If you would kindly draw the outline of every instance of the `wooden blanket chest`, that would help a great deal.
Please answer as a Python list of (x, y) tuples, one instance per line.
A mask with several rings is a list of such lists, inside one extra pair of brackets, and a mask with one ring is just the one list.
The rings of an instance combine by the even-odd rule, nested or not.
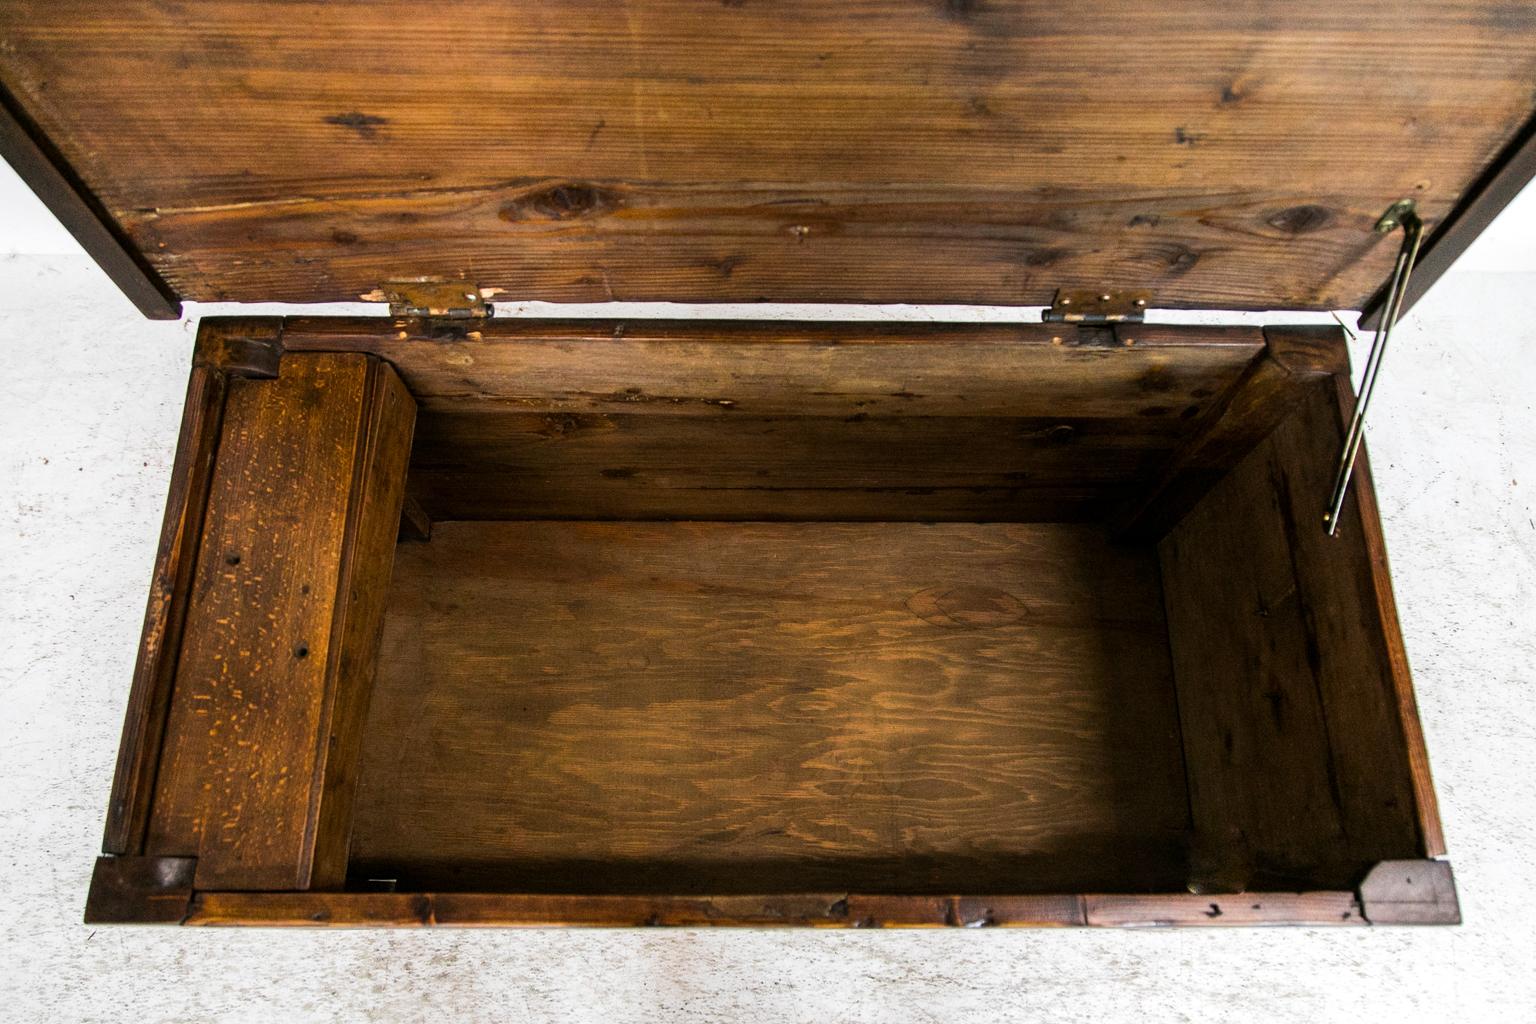
[[(389, 303), (377, 316), (210, 316), (201, 320), (148, 613), (86, 918), (93, 922), (278, 925), (1178, 925), (1454, 923), (1459, 917), (1392, 592), (1341, 326), (1179, 324), (1177, 310), (1363, 310), (1363, 325), (1388, 329), (1536, 170), (1536, 16), (1502, 0), (1258, 0), (1214, 6), (1189, 0), (584, 1), (570, 4), (21, 0), (0, 7), (0, 148), (146, 316), (178, 318), (181, 301)], [(740, 304), (711, 318), (494, 316), (495, 301), (983, 304), (1021, 307), (1017, 322), (766, 319)]]

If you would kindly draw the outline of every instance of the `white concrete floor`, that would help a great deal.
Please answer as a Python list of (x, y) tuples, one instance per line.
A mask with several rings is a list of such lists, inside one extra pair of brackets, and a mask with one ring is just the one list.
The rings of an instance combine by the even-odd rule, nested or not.
[(191, 325), (143, 322), (96, 270), (79, 258), (0, 257), (0, 899), (0, 1021), (407, 1021), (411, 1020), (738, 1021), (1062, 1020), (1512, 1022), (1536, 1019), (1532, 897), (1536, 890), (1536, 451), (1536, 274), (1452, 274), (1413, 314), (1395, 344), (1369, 434), (1402, 617), (1467, 924), (1439, 929), (1100, 931), (298, 931), (89, 928), (78, 923), (102, 821), (171, 463), (192, 338)]

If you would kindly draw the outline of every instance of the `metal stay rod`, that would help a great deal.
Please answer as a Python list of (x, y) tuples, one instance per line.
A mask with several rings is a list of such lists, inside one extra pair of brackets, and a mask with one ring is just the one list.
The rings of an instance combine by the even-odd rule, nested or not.
[(1417, 214), (1413, 200), (1402, 200), (1392, 206), (1376, 224), (1377, 232), (1388, 233), (1400, 225), (1404, 231), (1404, 239), (1395, 263), (1387, 300), (1383, 310), (1380, 330), (1375, 334), (1362, 378), (1360, 393), (1341, 453), (1329, 504), (1324, 520), (1329, 536), (1335, 535), (1363, 437), (1365, 419), (1376, 385), (1382, 361), (1398, 318), (1413, 268), (1418, 256), (1424, 225)]

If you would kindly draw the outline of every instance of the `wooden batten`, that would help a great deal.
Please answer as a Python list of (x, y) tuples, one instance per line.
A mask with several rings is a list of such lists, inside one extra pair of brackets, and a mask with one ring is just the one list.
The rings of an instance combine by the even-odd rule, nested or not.
[(344, 878), (357, 745), (370, 685), (387, 580), (400, 512), (415, 405), (391, 369), (369, 356), (284, 356), (276, 379), (234, 379), (230, 384), (190, 590), (197, 595), (186, 614), (145, 844), (149, 855), (196, 857), (198, 887), (301, 889), (339, 885)]
[[(837, 893), (719, 897), (519, 895), (479, 893), (298, 893), (288, 894), (196, 893), (187, 910), (185, 924), (197, 926), (247, 925), (317, 927), (741, 927), (896, 928), (1086, 927), (1111, 928), (1284, 926), (1363, 926), (1375, 923), (1428, 923), (1444, 904), (1377, 904), (1381, 921), (1367, 920), (1355, 891), (1257, 892), (1228, 897), (1135, 894), (1036, 896), (887, 896)], [(1421, 919), (1417, 922), (1389, 920), (1394, 909)]]
[(130, 691), (107, 816), (103, 849), (106, 854), (136, 854), (141, 852), (184, 626), (193, 574), (223, 420), (229, 378), (217, 369), (197, 365), (191, 371), (138, 657)]

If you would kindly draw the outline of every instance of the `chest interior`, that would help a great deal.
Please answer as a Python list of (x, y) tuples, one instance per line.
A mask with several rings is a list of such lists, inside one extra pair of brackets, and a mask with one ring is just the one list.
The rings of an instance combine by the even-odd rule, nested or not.
[(504, 920), (695, 920), (946, 923), (963, 893), (999, 904), (965, 911), (1015, 924), (1077, 914), (1091, 893), (1106, 923), (1163, 893), (1175, 918), (1252, 891), (1245, 918), (1361, 920), (1359, 885), (1381, 861), (1421, 860), (1439, 841), (1390, 597), (1367, 468), (1333, 537), (1322, 520), (1351, 398), (1341, 332), (1333, 328), (562, 321), (298, 320), (205, 321), (194, 385), (205, 388), (187, 507), (198, 510), (168, 592), (185, 600), (165, 701), (141, 726), (156, 772), (115, 824), (153, 860), (190, 865), (196, 919), (270, 920), (298, 912), (260, 893), (291, 891), (309, 912), (352, 914), (418, 893), (439, 914), (465, 915), (462, 901), (535, 900), (474, 911)]

